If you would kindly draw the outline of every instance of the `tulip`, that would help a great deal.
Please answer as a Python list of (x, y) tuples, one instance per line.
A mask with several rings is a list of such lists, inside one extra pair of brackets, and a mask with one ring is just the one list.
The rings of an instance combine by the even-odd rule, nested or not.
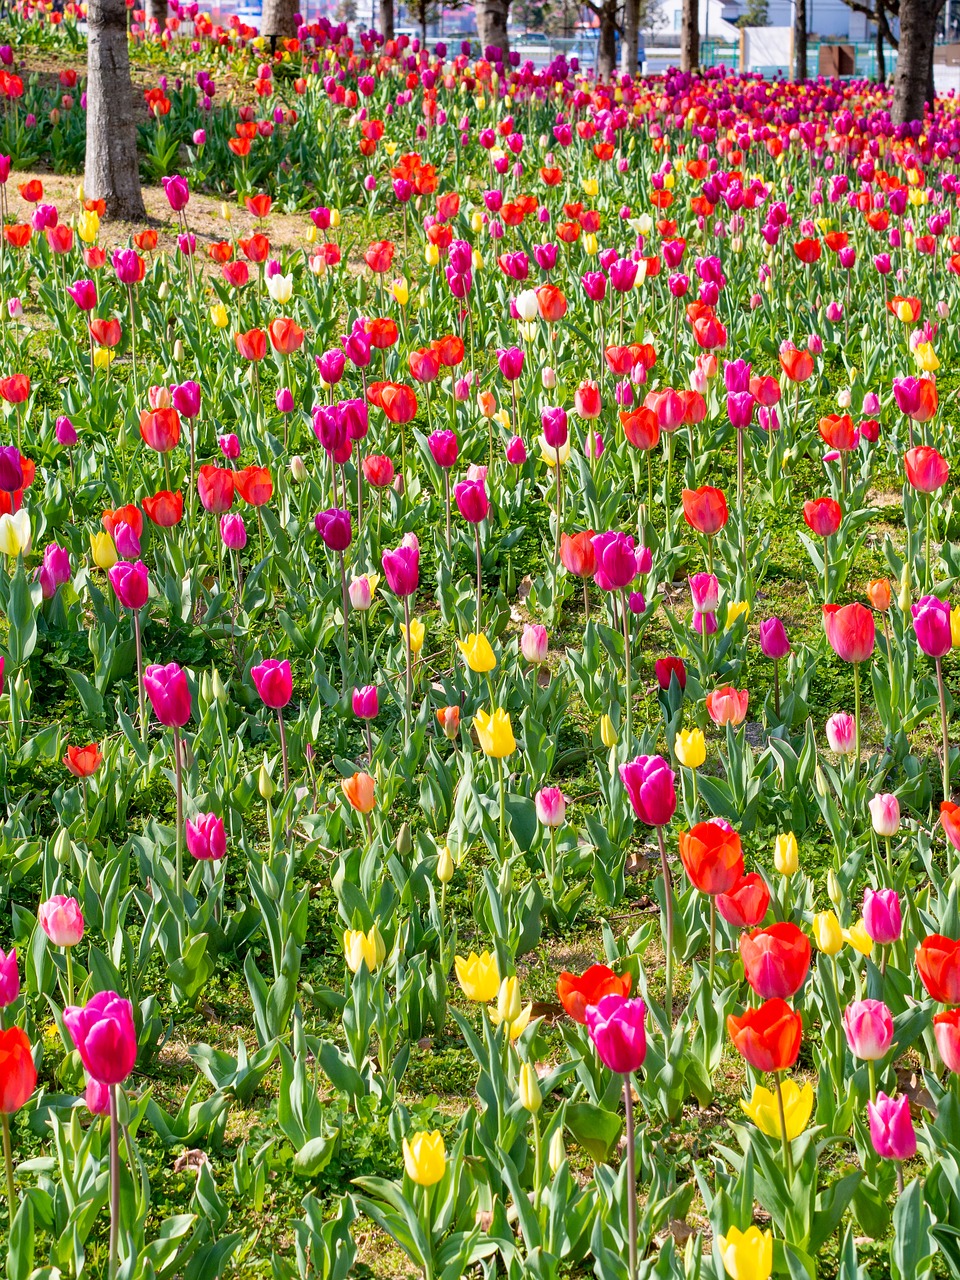
[(909, 1099), (904, 1095), (894, 1099), (882, 1092), (877, 1093), (876, 1102), (870, 1101), (867, 1106), (871, 1140), (876, 1154), (885, 1159), (902, 1160), (912, 1159), (917, 1150), (916, 1134), (910, 1112)]
[(20, 991), (20, 979), (15, 948), (11, 948), (9, 952), (5, 953), (0, 949), (0, 1010), (10, 1006), (18, 999)]
[(544, 825), (552, 829), (561, 827), (565, 820), (566, 806), (568, 802), (567, 798), (558, 787), (547, 787), (539, 790), (535, 797), (535, 807), (538, 820)]
[(718, 1244), (725, 1271), (732, 1280), (769, 1280), (773, 1269), (773, 1242), (771, 1230), (762, 1231), (752, 1224), (744, 1233), (734, 1226), (729, 1227), (726, 1235), (719, 1236)]
[(378, 689), (374, 684), (353, 689), (352, 701), (353, 713), (357, 718), (367, 720), (375, 719), (379, 713)]
[[(36, 1089), (37, 1075), (33, 1060), (29, 1038), (22, 1028), (16, 1026), (0, 1031), (0, 1120), (2, 1124), (5, 1147), (9, 1153), (10, 1131), (9, 1116), (21, 1108), (28, 1100)], [(12, 1183), (12, 1168), (8, 1162), (8, 1191), (11, 1222), (16, 1212), (16, 1204), (10, 1190)]]
[(774, 865), (780, 875), (789, 876), (798, 871), (799, 857), (798, 843), (795, 835), (791, 832), (777, 834), (774, 847)]
[(773, 998), (765, 1001), (756, 1008), (748, 1008), (742, 1016), (728, 1015), (727, 1029), (735, 1048), (755, 1070), (774, 1072), (786, 1070), (793, 1066), (799, 1052), (802, 1024), (800, 1016), (781, 998)]
[(847, 1006), (843, 1014), (844, 1028), (850, 1050), (854, 1057), (871, 1064), (883, 1058), (889, 1050), (893, 1041), (894, 1029), (892, 1017), (886, 1005), (880, 1000), (867, 999), (854, 1002)]
[(888, 793), (874, 795), (868, 802), (873, 829), (877, 835), (889, 839), (898, 833), (900, 825), (900, 812), (899, 803), (896, 796)]
[(511, 754), (517, 748), (513, 732), (509, 713), (500, 707), (488, 713), (482, 709), (478, 710), (474, 718), (474, 723), (479, 739), (482, 751), (488, 756), (499, 759)]
[(475, 673), (484, 674), (496, 668), (496, 658), (486, 636), (482, 634), (470, 634), (465, 641), (457, 640), (457, 645), (464, 657), (467, 667)]
[(719, 605), (719, 582), (714, 574), (698, 573), (690, 576), (688, 581), (694, 609), (703, 613), (715, 613)]
[(865, 927), (864, 923), (861, 919), (856, 921), (846, 928), (842, 928), (842, 936), (844, 941), (860, 954), (868, 956), (872, 953), (873, 941)]
[(863, 924), (871, 940), (880, 945), (889, 945), (899, 940), (902, 930), (902, 918), (899, 897), (896, 891), (892, 889), (875, 890), (867, 888), (864, 894)]
[(246, 546), (247, 538), (246, 528), (242, 516), (238, 514), (223, 514), (220, 521), (220, 531), (222, 542), (227, 549), (237, 551), (241, 550)]
[(161, 724), (178, 729), (189, 721), (191, 713), (191, 698), (185, 673), (177, 663), (171, 663), (164, 666), (155, 664), (147, 667), (144, 676), (144, 685), (154, 711)]
[(746, 718), (749, 697), (748, 690), (737, 691), (733, 686), (725, 685), (707, 695), (705, 702), (707, 711), (711, 719), (721, 727), (729, 724), (738, 725)]
[(585, 1011), (586, 1024), (592, 1041), (602, 1062), (610, 1070), (626, 1076), (640, 1068), (645, 1060), (647, 1046), (645, 1028), (646, 1007), (642, 1000), (614, 994), (602, 996), (597, 1005), (588, 1006)]
[(548, 635), (545, 627), (538, 624), (525, 624), (521, 635), (520, 646), (521, 653), (527, 662), (533, 666), (539, 666), (545, 663), (548, 655)]
[(382, 562), (388, 585), (395, 594), (402, 597), (408, 597), (417, 590), (419, 578), (419, 545), (415, 535), (409, 532), (402, 540), (399, 546), (393, 551), (385, 551), (382, 556)]
[[(807, 1081), (802, 1087), (790, 1078), (781, 1081), (781, 1094), (783, 1102), (787, 1141), (793, 1141), (806, 1129), (812, 1113), (814, 1101), (813, 1086)], [(749, 1102), (741, 1101), (741, 1108), (763, 1133), (770, 1137), (783, 1139), (784, 1130), (780, 1123), (779, 1106), (775, 1092), (756, 1084)]]
[(370, 975), (375, 973), (385, 960), (386, 954), (385, 943), (375, 922), (367, 933), (360, 930), (345, 930), (343, 937), (343, 943), (346, 965), (352, 973), (357, 973), (364, 963)]
[(317, 513), (314, 519), (314, 524), (316, 529), (329, 549), (338, 553), (342, 553), (351, 545), (352, 537), (352, 526), (351, 517), (348, 511), (336, 508), (331, 508)]
[(765, 657), (778, 662), (787, 656), (792, 650), (782, 621), (775, 617), (761, 621), (759, 628), (759, 637), (761, 650)]
[(674, 750), (678, 763), (687, 768), (694, 770), (698, 769), (706, 760), (706, 749), (705, 738), (702, 730), (695, 728), (688, 730), (679, 730), (676, 736), (674, 744)]
[(72, 576), (69, 553), (56, 543), (50, 543), (44, 548), (43, 561), (38, 574), (44, 599), (52, 599), (60, 586), (70, 581)]
[(134, 1068), (137, 1052), (137, 1041), (131, 1002), (110, 991), (95, 994), (84, 1007), (69, 1007), (64, 1010), (63, 1022), (80, 1056), (87, 1073), (101, 1084), (112, 1086), (124, 1082)]
[(952, 636), (950, 622), (950, 608), (948, 603), (930, 595), (925, 595), (912, 607), (913, 625), (919, 646), (924, 653), (938, 660), (949, 652), (952, 645)]
[(841, 950), (843, 943), (843, 937), (840, 923), (834, 911), (826, 910), (815, 914), (813, 920), (813, 931), (816, 944), (819, 950), (827, 955), (834, 956)]
[(916, 950), (915, 959), (917, 968), (924, 986), (931, 998), (940, 1003), (954, 1005), (960, 1004), (960, 940), (954, 940), (939, 934), (926, 936)]
[(739, 928), (752, 928), (760, 924), (766, 915), (770, 899), (770, 890), (760, 873), (752, 872), (745, 875), (729, 892), (716, 895), (715, 899), (717, 911), (727, 923)]
[(251, 668), (250, 674), (259, 695), (266, 706), (279, 711), (288, 704), (292, 696), (292, 678), (289, 660), (266, 659), (257, 666)]
[(590, 966), (580, 977), (562, 970), (557, 983), (558, 997), (566, 1012), (576, 1022), (586, 1026), (587, 1008), (597, 1006), (603, 998), (611, 994), (624, 998), (629, 995), (632, 983), (630, 975), (617, 976), (607, 965), (597, 964)]
[(938, 1050), (945, 1066), (955, 1074), (960, 1074), (960, 1009), (954, 1009), (934, 1015), (933, 1028)]
[(835, 752), (842, 755), (853, 754), (856, 750), (856, 725), (853, 717), (845, 713), (835, 713), (826, 722), (825, 729), (829, 747)]
[(948, 463), (937, 450), (928, 446), (922, 445), (910, 449), (904, 456), (904, 464), (909, 484), (916, 490), (928, 495), (937, 491), (946, 483), (949, 473)]
[(362, 814), (369, 814), (375, 806), (375, 780), (370, 774), (362, 772), (355, 772), (352, 776), (341, 780), (341, 789), (351, 807)]
[(744, 874), (742, 850), (739, 834), (715, 822), (702, 822), (685, 832), (681, 832), (679, 839), (679, 852), (686, 872), (691, 882), (700, 892), (710, 895), (729, 892)]
[(103, 755), (96, 743), (92, 743), (84, 747), (68, 746), (66, 755), (63, 760), (64, 765), (76, 778), (85, 779), (91, 776), (96, 772), (103, 760)]
[(446, 1155), (442, 1136), (439, 1131), (425, 1132), (425, 1131), (413, 1133), (410, 1138), (403, 1137), (402, 1144), (405, 1172), (416, 1185), (428, 1188), (441, 1181), (444, 1176), (446, 1168)]
[(13, 514), (6, 512), (0, 515), (0, 553), (12, 558), (21, 555), (28, 555), (32, 545), (32, 534), (30, 518), (27, 510), (23, 508)]
[(462, 517), (468, 522), (476, 525), (483, 521), (488, 515), (490, 506), (484, 481), (468, 481), (459, 482), (454, 489), (454, 498), (458, 509)]
[(214, 861), (222, 859), (226, 852), (226, 834), (223, 819), (212, 813), (199, 813), (195, 819), (186, 821), (186, 844), (188, 852), (197, 860)]
[(794, 996), (805, 980), (810, 967), (811, 953), (810, 942), (798, 927), (791, 922), (785, 921), (740, 937), (739, 947), (746, 978), (752, 989), (764, 1000), (776, 997), (784, 999)]
[(83, 937), (84, 927), (84, 920), (79, 904), (75, 898), (59, 895), (55, 895), (39, 906), (38, 913), (38, 922), (46, 935), (57, 947), (70, 948), (78, 944)]
[(655, 661), (655, 674), (660, 688), (665, 691), (669, 690), (674, 678), (682, 691), (685, 687), (687, 678), (685, 664), (681, 658), (674, 656), (668, 656)]
[(108, 570), (108, 577), (119, 602), (122, 606), (131, 610), (139, 610), (145, 605), (149, 595), (149, 579), (146, 565), (141, 560), (131, 564), (124, 561), (119, 561)]
[(496, 998), (500, 985), (500, 977), (496, 956), (484, 950), (479, 956), (472, 951), (466, 959), (459, 956), (455, 956), (455, 969), (458, 982), (467, 1000), (476, 1003), (488, 1003)]

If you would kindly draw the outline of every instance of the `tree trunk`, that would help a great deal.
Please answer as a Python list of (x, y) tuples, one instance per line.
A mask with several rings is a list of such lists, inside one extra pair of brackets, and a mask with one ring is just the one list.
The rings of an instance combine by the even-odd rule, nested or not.
[(925, 103), (933, 100), (932, 87), (935, 34), (942, 0), (900, 0), (900, 32), (897, 67), (895, 76), (892, 109), (893, 122), (897, 125), (923, 119)]
[(162, 31), (169, 13), (169, 9), (168, 0), (148, 0), (147, 7), (147, 15), (148, 19), (156, 20)]
[(609, 81), (613, 76), (616, 66), (616, 0), (604, 0), (600, 15), (600, 26), (597, 59), (597, 76), (600, 81)]
[(808, 78), (807, 61), (807, 21), (806, 0), (795, 0), (794, 43), (794, 80), (798, 82), (804, 81)]
[(624, 0), (623, 29), (623, 37), (621, 49), (621, 73), (633, 76), (638, 73), (639, 34), (639, 0)]
[(277, 37), (295, 37), (297, 32), (296, 16), (299, 8), (298, 0), (264, 0), (262, 14), (261, 35)]
[(878, 21), (876, 35), (876, 83), (881, 86), (885, 85), (886, 80), (884, 46), (884, 37), (882, 23)]
[(509, 16), (510, 0), (478, 0), (474, 8), (482, 54), (485, 58), (487, 47), (500, 49), (501, 61), (506, 64), (509, 51), (509, 41), (507, 33), (507, 25)]
[(380, 20), (380, 31), (386, 41), (394, 39), (394, 7), (393, 0), (380, 0), (379, 8)]
[(135, 119), (129, 60), (126, 5), (123, 0), (90, 0), (88, 8), (88, 46), (85, 193), (89, 199), (104, 199), (108, 216), (131, 221), (143, 219), (145, 215), (140, 183)]
[(683, 0), (681, 23), (681, 70), (685, 72), (693, 72), (699, 64), (699, 0)]
[(426, 50), (427, 42), (427, 0), (421, 0), (420, 7), (420, 28), (421, 48)]

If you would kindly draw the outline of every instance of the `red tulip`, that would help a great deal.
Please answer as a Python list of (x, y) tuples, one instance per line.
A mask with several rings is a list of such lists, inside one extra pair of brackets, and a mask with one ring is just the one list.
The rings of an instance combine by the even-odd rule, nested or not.
[(143, 516), (138, 506), (127, 504), (114, 510), (108, 509), (103, 511), (101, 521), (106, 532), (114, 539), (117, 527), (122, 523), (128, 524), (139, 539), (143, 531)]
[(696, 490), (683, 489), (682, 500), (684, 516), (688, 524), (702, 534), (710, 536), (715, 534), (727, 524), (728, 512), (726, 499), (722, 490), (708, 486), (703, 486)]
[(113, 318), (107, 319), (93, 318), (89, 324), (89, 331), (94, 341), (100, 346), (112, 349), (118, 345), (121, 339), (121, 327), (119, 321)]
[(201, 504), (206, 511), (216, 514), (224, 513), (231, 508), (234, 496), (234, 471), (208, 464), (200, 467), (197, 479), (197, 488)]
[(234, 481), (236, 490), (246, 504), (258, 507), (268, 503), (273, 493), (272, 479), (269, 468), (264, 466), (251, 465), (234, 474)]
[(829, 604), (823, 606), (823, 621), (828, 642), (842, 660), (854, 663), (864, 661), (873, 652), (875, 641), (875, 623), (873, 611), (858, 602), (843, 606)]
[(416, 395), (412, 388), (403, 384), (385, 383), (380, 391), (380, 404), (388, 420), (396, 425), (401, 425), (411, 421), (416, 416), (418, 404)]
[(806, 524), (816, 536), (825, 537), (835, 534), (839, 529), (842, 517), (842, 509), (837, 501), (829, 497), (822, 497), (804, 502), (803, 515)]
[(831, 414), (819, 419), (819, 430), (821, 437), (830, 448), (842, 452), (849, 452), (856, 448), (858, 436), (849, 414), (839, 415)]
[(748, 1008), (742, 1016), (728, 1015), (727, 1029), (734, 1046), (744, 1059), (757, 1071), (775, 1072), (790, 1069), (799, 1054), (802, 1030), (802, 1019), (781, 997), (764, 1001), (758, 1008)]
[(588, 530), (572, 535), (561, 534), (560, 559), (567, 571), (580, 578), (591, 578), (596, 571), (596, 554), (592, 543), (593, 531)]
[(764, 929), (741, 935), (739, 945), (746, 978), (752, 989), (763, 999), (792, 997), (801, 987), (809, 970), (811, 958), (811, 944), (805, 934), (793, 922), (783, 921)]
[(917, 948), (915, 957), (917, 968), (924, 986), (931, 997), (938, 1002), (951, 1005), (960, 1004), (960, 940), (951, 939), (943, 935), (936, 934), (927, 936)]
[(368, 267), (375, 273), (384, 273), (390, 270), (392, 263), (395, 247), (392, 242), (385, 240), (372, 243), (366, 250), (364, 254), (364, 259)]
[(766, 915), (770, 899), (770, 891), (762, 876), (755, 871), (745, 875), (729, 892), (718, 894), (716, 898), (717, 909), (724, 920), (735, 927), (753, 927), (759, 924)]
[(92, 776), (98, 769), (102, 761), (103, 757), (98, 744), (92, 743), (84, 747), (69, 745), (63, 763), (72, 775), (81, 779)]
[(235, 342), (238, 352), (243, 358), (253, 362), (259, 362), (266, 355), (266, 335), (262, 330), (254, 328), (244, 333), (235, 333)]
[(679, 836), (679, 850), (681, 859), (691, 883), (701, 892), (711, 895), (729, 892), (740, 880), (744, 873), (743, 856), (739, 834), (715, 822), (701, 822)]
[(9, 1115), (17, 1111), (27, 1102), (36, 1087), (37, 1075), (32, 1056), (29, 1038), (22, 1028), (15, 1026), (0, 1032), (0, 1114)]
[(152, 522), (159, 527), (168, 528), (173, 527), (180, 522), (183, 516), (184, 501), (182, 492), (161, 491), (150, 497), (145, 497), (141, 500), (144, 511)]
[(911, 449), (903, 456), (908, 481), (914, 489), (924, 493), (932, 493), (938, 490), (946, 483), (949, 473), (948, 463), (936, 449), (922, 445)]
[(281, 355), (288, 356), (298, 351), (304, 342), (305, 332), (293, 319), (281, 317), (272, 321), (268, 327), (268, 331), (271, 343), (275, 350)]
[(586, 1009), (597, 1005), (602, 998), (612, 994), (626, 998), (629, 994), (632, 981), (630, 974), (619, 976), (606, 965), (596, 964), (591, 966), (580, 976), (562, 970), (557, 983), (557, 991), (561, 1004), (572, 1019), (582, 1025), (586, 1025)]
[(168, 452), (175, 448), (180, 438), (181, 427), (178, 412), (172, 408), (160, 408), (151, 410), (142, 410), (140, 414), (140, 430), (142, 438), (149, 447), (159, 453)]

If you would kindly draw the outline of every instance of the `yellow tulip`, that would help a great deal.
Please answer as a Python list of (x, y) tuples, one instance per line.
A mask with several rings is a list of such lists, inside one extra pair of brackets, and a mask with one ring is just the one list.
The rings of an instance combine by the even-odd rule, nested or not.
[(86, 244), (94, 243), (98, 235), (100, 224), (100, 219), (96, 211), (84, 210), (80, 215), (77, 222), (77, 235)]
[(951, 609), (951, 643), (954, 648), (960, 647), (960, 605)]
[(425, 247), (424, 254), (424, 258), (426, 265), (433, 267), (438, 265), (439, 261), (439, 250), (438, 246), (432, 243), (428, 243)]
[(32, 541), (32, 534), (29, 513), (22, 508), (14, 514), (4, 513), (0, 518), (0, 554), (11, 557), (29, 553)]
[(412, 1181), (418, 1185), (425, 1187), (433, 1186), (443, 1178), (446, 1167), (446, 1154), (442, 1134), (436, 1130), (431, 1132), (423, 1131), (412, 1134), (409, 1140), (404, 1136), (402, 1144), (405, 1171)]
[(525, 1110), (532, 1114), (537, 1114), (542, 1104), (542, 1096), (536, 1071), (530, 1063), (524, 1062), (520, 1067), (518, 1092), (521, 1104)]
[(455, 872), (455, 865), (453, 857), (449, 848), (446, 844), (441, 850), (438, 859), (436, 871), (437, 878), (440, 883), (445, 885), (451, 882)]
[(484, 634), (471, 633), (465, 641), (457, 640), (457, 645), (461, 652), (469, 669), (475, 673), (484, 674), (496, 668), (496, 658), (487, 638)]
[(401, 307), (405, 307), (409, 300), (409, 286), (406, 278), (399, 278), (392, 281), (391, 287), (391, 291), (395, 299)]
[(478, 211), (474, 211), (471, 215), (471, 229), (474, 234), (478, 234), (482, 231), (483, 225), (483, 219), (482, 214)]
[(505, 709), (497, 708), (490, 715), (482, 709), (478, 710), (474, 717), (474, 722), (479, 738), (482, 751), (487, 755), (496, 758), (502, 758), (512, 753), (517, 748), (509, 714)]
[(569, 460), (571, 453), (571, 443), (569, 433), (563, 445), (558, 449), (548, 445), (542, 434), (539, 438), (542, 459), (551, 468), (557, 464), (558, 456), (561, 466)]
[(697, 769), (705, 762), (706, 756), (705, 738), (703, 732), (698, 728), (687, 730), (679, 730), (676, 736), (674, 748), (677, 760), (682, 765), (691, 769)]
[(229, 318), (226, 306), (221, 303), (215, 303), (210, 310), (210, 316), (211, 322), (216, 329), (222, 329), (226, 327), (229, 322)]
[(860, 954), (867, 956), (871, 954), (873, 947), (873, 941), (867, 932), (862, 917), (848, 928), (842, 930), (842, 936), (844, 941)]
[(843, 944), (843, 935), (839, 921), (834, 911), (829, 910), (816, 913), (813, 919), (813, 931), (816, 944), (819, 950), (825, 954), (832, 956), (836, 955), (841, 949)]
[(532, 1004), (522, 1005), (518, 978), (512, 976), (504, 979), (500, 986), (497, 996), (497, 1004), (495, 1010), (491, 1011), (491, 1019), (495, 1025), (503, 1025), (512, 1041), (518, 1039), (528, 1025), (532, 1011)]
[(117, 562), (118, 556), (112, 539), (107, 532), (97, 532), (90, 535), (92, 560), (97, 567), (103, 570), (108, 570)]
[(455, 968), (457, 979), (466, 998), (475, 1003), (488, 1003), (496, 997), (500, 986), (500, 977), (496, 956), (484, 950), (479, 956), (472, 951), (466, 959), (459, 956), (455, 956)]
[[(809, 1081), (800, 1087), (793, 1079), (786, 1079), (781, 1083), (787, 1138), (791, 1141), (798, 1137), (808, 1125), (814, 1104), (814, 1091)], [(757, 1085), (749, 1102), (741, 1101), (741, 1108), (765, 1135), (782, 1141), (778, 1101), (775, 1093), (761, 1085)]]
[(231, 206), (226, 202), (221, 202), (220, 207), (220, 215), (223, 220), (227, 222), (232, 221), (233, 213)]
[(397, 143), (393, 140), (389, 140), (384, 143), (384, 149), (389, 157), (392, 159), (396, 153), (397, 147)]
[(920, 342), (914, 350), (914, 358), (919, 368), (925, 372), (935, 372), (941, 365), (931, 342)]
[(304, 240), (309, 244), (315, 244), (319, 239), (319, 233), (317, 228), (311, 224), (306, 230)]
[(360, 930), (348, 930), (344, 932), (343, 941), (346, 964), (352, 973), (357, 973), (363, 962), (372, 975), (384, 961), (386, 954), (384, 941), (375, 923), (367, 933)]
[(599, 184), (596, 177), (586, 176), (582, 180), (582, 187), (584, 194), (591, 198), (597, 196), (599, 192)]
[(732, 1226), (726, 1236), (720, 1236), (718, 1242), (723, 1265), (731, 1280), (769, 1280), (773, 1267), (773, 1242), (771, 1229), (762, 1233), (756, 1225), (751, 1225), (745, 1233)]
[(776, 838), (774, 849), (774, 861), (776, 869), (781, 875), (788, 876), (794, 874), (798, 868), (798, 845), (795, 835), (791, 832), (779, 834)]
[[(417, 618), (413, 618), (410, 623), (409, 646), (412, 654), (418, 654), (422, 649), (425, 637), (425, 625)], [(401, 632), (405, 641), (407, 640), (407, 629), (405, 624), (400, 624)]]
[(727, 607), (726, 618), (726, 629), (730, 629), (741, 616), (749, 617), (750, 611), (750, 606), (748, 601), (741, 601), (739, 602), (730, 602)]
[(595, 256), (598, 252), (598, 243), (597, 236), (593, 233), (586, 233), (583, 238), (583, 249), (588, 256)]
[(618, 743), (618, 736), (612, 720), (609, 714), (604, 714), (601, 719), (600, 726), (601, 740), (605, 748), (611, 749)]
[(330, 226), (335, 229), (340, 227), (341, 223), (341, 216), (338, 208), (330, 208)]

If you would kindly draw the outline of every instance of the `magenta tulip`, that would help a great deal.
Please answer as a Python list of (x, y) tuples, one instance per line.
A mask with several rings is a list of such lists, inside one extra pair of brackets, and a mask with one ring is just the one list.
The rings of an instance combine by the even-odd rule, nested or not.
[(894, 1030), (892, 1017), (888, 1008), (881, 1000), (866, 999), (849, 1004), (843, 1012), (843, 1022), (848, 1044), (853, 1055), (862, 1061), (876, 1061), (884, 1057), (890, 1049), (893, 1039)]
[(147, 567), (142, 560), (131, 564), (120, 559), (108, 571), (108, 578), (120, 604), (129, 610), (139, 610), (145, 605), (149, 594), (149, 581)]
[(191, 697), (185, 673), (177, 663), (164, 665), (153, 664), (147, 667), (144, 676), (144, 686), (159, 722), (167, 727), (181, 727), (189, 721), (191, 714)]
[(663, 826), (670, 822), (677, 805), (674, 773), (665, 760), (659, 756), (641, 756), (620, 766), (620, 775), (637, 817), (649, 826)]
[(917, 1145), (916, 1135), (910, 1112), (909, 1100), (904, 1094), (895, 1099), (880, 1091), (875, 1102), (868, 1102), (868, 1114), (871, 1140), (877, 1155), (883, 1158), (897, 1160), (911, 1159), (916, 1153)]
[(878, 945), (889, 945), (899, 940), (902, 932), (902, 916), (898, 893), (893, 889), (883, 889), (875, 890), (868, 888), (864, 892), (863, 921), (868, 936)]
[(641, 999), (632, 999), (614, 994), (605, 995), (596, 1006), (587, 1006), (585, 1014), (588, 1031), (601, 1061), (609, 1070), (625, 1075), (637, 1070), (642, 1066), (646, 1056), (645, 1005)]
[(222, 859), (226, 852), (226, 834), (223, 819), (212, 813), (202, 813), (186, 821), (186, 844), (188, 852), (197, 860), (214, 861)]
[(92, 1078), (105, 1085), (119, 1085), (129, 1076), (135, 1064), (137, 1052), (137, 1039), (131, 1002), (110, 991), (95, 994), (84, 1007), (69, 1006), (64, 1010), (63, 1021), (79, 1053), (85, 1069)]
[(266, 659), (257, 666), (252, 668), (250, 673), (258, 693), (266, 707), (279, 711), (288, 704), (292, 696), (292, 676), (289, 660)]

